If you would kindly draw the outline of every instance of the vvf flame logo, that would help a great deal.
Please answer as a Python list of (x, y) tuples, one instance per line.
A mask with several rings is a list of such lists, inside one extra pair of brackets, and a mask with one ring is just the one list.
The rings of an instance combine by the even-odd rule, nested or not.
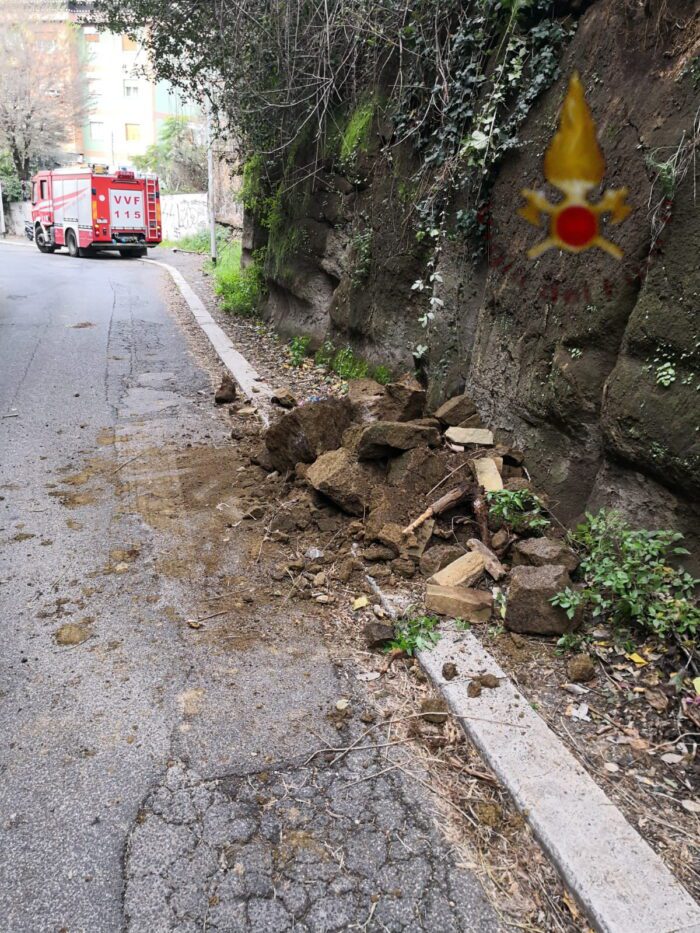
[(628, 215), (632, 208), (626, 203), (627, 189), (606, 190), (596, 204), (588, 200), (588, 193), (602, 182), (605, 171), (605, 161), (596, 136), (596, 129), (578, 73), (574, 72), (570, 80), (560, 118), (559, 127), (544, 156), (544, 175), (549, 182), (563, 193), (563, 200), (554, 204), (550, 203), (543, 192), (525, 189), (521, 192), (527, 203), (517, 211), (529, 223), (538, 227), (542, 226), (543, 215), (549, 218), (549, 235), (527, 251), (530, 258), (536, 258), (550, 248), (556, 248), (577, 254), (596, 246), (619, 260), (623, 254), (619, 247), (602, 235), (600, 221), (603, 214), (610, 213), (611, 224), (620, 224)]

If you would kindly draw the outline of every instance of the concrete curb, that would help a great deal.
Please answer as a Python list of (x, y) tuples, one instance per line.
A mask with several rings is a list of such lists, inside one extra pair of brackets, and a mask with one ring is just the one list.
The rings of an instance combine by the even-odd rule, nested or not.
[[(700, 908), (670, 871), (515, 687), (494, 659), (471, 633), (447, 631), (432, 650), (417, 653), (421, 664), (445, 698), (456, 717), (530, 823), (534, 833), (597, 931), (604, 933), (694, 933), (700, 932)], [(468, 698), (467, 685), (476, 673), (492, 673), (502, 680), (497, 689), (484, 689), (479, 697)], [(448, 660), (457, 663), (458, 678), (447, 682), (442, 675), (443, 663)]]
[(25, 247), (31, 247), (33, 244), (28, 241), (24, 242), (20, 239), (10, 238), (0, 236), (0, 245), (10, 246)]
[(271, 401), (273, 390), (239, 352), (234, 347), (232, 342), (206, 309), (203, 303), (179, 271), (165, 262), (142, 258), (142, 262), (165, 269), (170, 275), (179, 289), (195, 320), (209, 340), (218, 356), (231, 374), (248, 400), (258, 409), (258, 413), (265, 427), (269, 426)]

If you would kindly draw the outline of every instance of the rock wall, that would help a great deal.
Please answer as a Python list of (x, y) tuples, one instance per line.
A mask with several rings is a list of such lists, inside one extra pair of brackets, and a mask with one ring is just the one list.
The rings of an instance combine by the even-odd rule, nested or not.
[[(284, 335), (310, 334), (315, 342), (349, 343), (368, 360), (411, 369), (413, 348), (422, 341), (430, 347), (422, 363), (432, 405), (463, 387), (474, 397), (483, 420), (508, 441), (529, 450), (528, 463), (537, 465), (533, 480), (550, 495), (563, 520), (572, 520), (586, 509), (614, 503), (640, 524), (674, 526), (697, 539), (700, 480), (700, 201), (696, 200), (700, 168), (686, 142), (698, 133), (698, 57), (700, 33), (689, 2), (672, 0), (660, 5), (600, 0), (587, 7), (562, 61), (561, 79), (535, 103), (521, 134), (522, 146), (502, 164), (490, 196), (491, 218), (486, 255), (474, 262), (473, 246), (460, 237), (448, 238), (439, 260), (436, 294), (443, 302), (427, 336), (417, 321), (426, 299), (410, 287), (425, 271), (427, 244), (417, 242), (409, 210), (421, 193), (415, 189), (413, 155), (400, 147), (379, 151), (392, 129), (375, 125), (372, 144), (359, 156), (351, 177), (321, 172), (304, 185), (269, 238), (266, 266), (270, 292), (266, 313)], [(602, 188), (628, 187), (633, 213), (607, 233), (625, 252), (620, 262), (598, 249), (574, 255), (552, 249), (532, 261), (525, 252), (544, 235), (516, 214), (522, 187), (543, 189), (542, 156), (555, 130), (569, 75), (579, 70), (608, 165)], [(243, 245), (248, 253), (268, 238), (247, 217)], [(674, 158), (671, 198), (665, 200), (657, 164)], [(660, 240), (654, 244), (652, 215), (667, 217)]]

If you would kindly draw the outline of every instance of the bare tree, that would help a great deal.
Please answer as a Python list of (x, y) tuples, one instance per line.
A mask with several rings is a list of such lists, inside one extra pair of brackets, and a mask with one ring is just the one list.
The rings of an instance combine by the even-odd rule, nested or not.
[(63, 145), (70, 142), (85, 116), (86, 98), (76, 66), (77, 47), (72, 24), (56, 13), (56, 4), (33, 5), (32, 15), (19, 18), (12, 4), (8, 4), (0, 15), (0, 147), (8, 151), (20, 180), (27, 180), (34, 164), (54, 159)]

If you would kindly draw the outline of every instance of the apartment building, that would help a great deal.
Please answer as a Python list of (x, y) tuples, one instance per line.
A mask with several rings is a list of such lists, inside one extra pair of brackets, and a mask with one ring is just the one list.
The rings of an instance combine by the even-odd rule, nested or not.
[(79, 162), (108, 164), (113, 167), (133, 167), (133, 158), (144, 153), (148, 146), (157, 142), (162, 122), (170, 116), (186, 116), (194, 122), (204, 124), (202, 113), (196, 105), (187, 102), (166, 82), (156, 82), (149, 76), (145, 51), (129, 37), (99, 31), (89, 20), (92, 3), (88, 0), (0, 0), (0, 23), (17, 24), (33, 36), (39, 49), (43, 50), (49, 64), (60, 38), (62, 68), (67, 66), (84, 91), (86, 100), (85, 117), (81, 125), (66, 126), (60, 161), (69, 164)]
[(186, 116), (194, 121), (201, 122), (202, 116), (196, 105), (186, 102), (167, 82), (154, 82), (148, 77), (147, 62), (144, 51), (129, 37), (100, 32), (94, 26), (80, 25), (77, 32), (78, 54), (85, 80), (88, 99), (88, 117), (82, 129), (83, 161), (103, 163), (113, 166), (132, 167), (133, 157), (143, 154), (147, 147), (157, 141), (161, 124), (168, 116)]

